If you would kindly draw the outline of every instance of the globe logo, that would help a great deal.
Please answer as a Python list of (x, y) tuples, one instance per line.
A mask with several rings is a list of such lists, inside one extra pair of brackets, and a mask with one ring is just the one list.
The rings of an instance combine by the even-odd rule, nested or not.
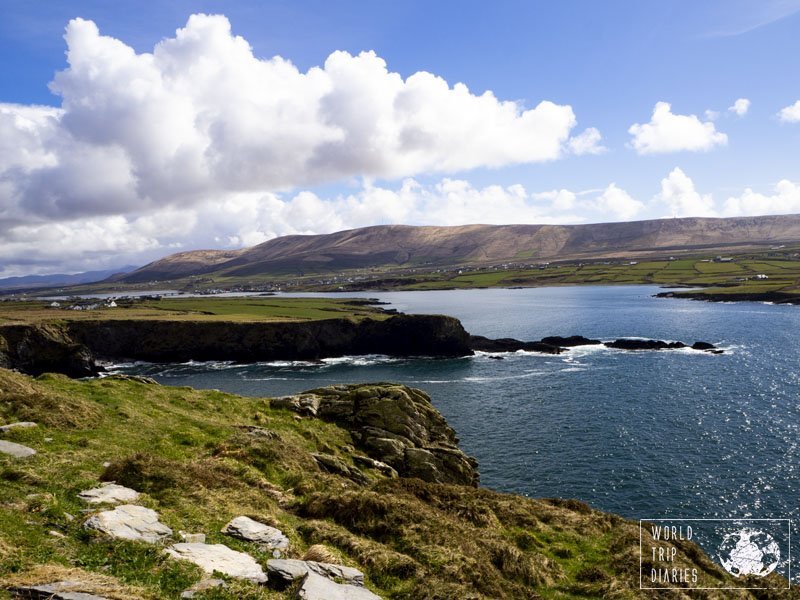
[(736, 577), (752, 575), (759, 577), (764, 577), (775, 570), (780, 560), (780, 549), (774, 538), (766, 532), (756, 529), (745, 528), (725, 535), (719, 549), (718, 555), (722, 565), (728, 572)]

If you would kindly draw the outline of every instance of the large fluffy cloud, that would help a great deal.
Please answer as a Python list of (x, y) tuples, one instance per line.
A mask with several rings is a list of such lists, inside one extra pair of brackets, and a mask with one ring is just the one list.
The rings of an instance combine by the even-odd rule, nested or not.
[(629, 128), (629, 132), (632, 136), (631, 145), (639, 154), (653, 154), (683, 151), (707, 151), (717, 146), (727, 144), (727, 135), (717, 131), (713, 122), (709, 121), (703, 122), (695, 115), (681, 115), (672, 113), (671, 106), (668, 102), (658, 102), (655, 106), (650, 122), (643, 124), (634, 124)]
[(451, 85), (436, 75), (420, 71), (404, 79), (373, 52), (331, 54), (322, 66), (302, 72), (281, 57), (257, 59), (245, 39), (233, 35), (225, 16), (193, 15), (176, 35), (157, 44), (152, 53), (139, 54), (119, 40), (101, 35), (93, 21), (71, 20), (66, 30), (68, 68), (55, 76), (50, 88), (63, 99), (60, 109), (12, 105), (0, 105), (0, 177), (5, 182), (0, 199), (1, 218), (32, 217), (38, 220), (55, 220), (84, 215), (121, 214), (164, 205), (188, 206), (219, 194), (282, 189), (357, 176), (399, 177), (428, 172), (456, 172), (470, 168), (550, 161), (568, 153), (596, 152), (601, 137), (595, 128), (570, 138), (576, 119), (571, 107), (543, 101), (527, 109), (517, 102), (499, 100), (490, 92), (475, 95), (464, 84)]

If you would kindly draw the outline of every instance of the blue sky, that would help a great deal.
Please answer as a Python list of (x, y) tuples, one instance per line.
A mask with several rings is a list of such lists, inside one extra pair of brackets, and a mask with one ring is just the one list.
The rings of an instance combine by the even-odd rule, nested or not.
[[(45, 162), (22, 166), (0, 151), (0, 173), (21, 178), (7, 192), (0, 186), (0, 220), (7, 230), (0, 247), (9, 258), (0, 275), (104, 267), (113, 252), (118, 262), (142, 261), (177, 250), (199, 246), (232, 247), (287, 233), (310, 233), (395, 220), (444, 224), (518, 217), (520, 221), (577, 222), (702, 215), (725, 216), (800, 211), (799, 169), (800, 111), (778, 114), (800, 100), (800, 83), (795, 65), (800, 49), (800, 0), (722, 1), (406, 2), (35, 2), (3, 0), (0, 27), (0, 102), (12, 107), (102, 101), (91, 75), (73, 69), (57, 96), (48, 87), (56, 72), (66, 69), (64, 27), (76, 16), (95, 22), (100, 35), (120, 41), (141, 55), (186, 26), (191, 13), (225, 14), (233, 35), (246, 39), (256, 59), (286, 58), (303, 74), (340, 49), (354, 56), (370, 49), (404, 79), (422, 70), (454, 84), (462, 81), (476, 97), (490, 89), (498, 101), (515, 101), (521, 113), (544, 101), (570, 108), (576, 124), (568, 125), (570, 141), (592, 127), (603, 137), (583, 150), (574, 152), (562, 135), (562, 150), (538, 153), (471, 150), (453, 161), (438, 149), (424, 160), (361, 156), (377, 142), (344, 148), (354, 155), (316, 172), (287, 165), (279, 179), (268, 179), (239, 164), (198, 181), (166, 181), (165, 170), (147, 181), (146, 167), (136, 163), (136, 139), (107, 136), (100, 106), (97, 124), (88, 116), (52, 115), (66, 131), (53, 133), (51, 147), (64, 148), (63, 136), (96, 146), (86, 150), (86, 161), (112, 147), (126, 155), (136, 190), (125, 201), (117, 199), (112, 183), (102, 186), (110, 205), (74, 181), (86, 176), (83, 163), (71, 166), (52, 148), (38, 148)], [(671, 104), (665, 127), (637, 145), (631, 126), (649, 123), (658, 102)], [(68, 254), (53, 240), (60, 232), (75, 236), (87, 224), (95, 233), (96, 249), (86, 245)], [(372, 101), (355, 87), (351, 98), (337, 101), (336, 110), (355, 115)], [(236, 148), (227, 152), (257, 165), (274, 157), (275, 149)], [(227, 206), (246, 218), (213, 228), (202, 225)], [(682, 126), (673, 116), (698, 117), (681, 139), (665, 139)], [(153, 227), (180, 218), (174, 212), (192, 213), (196, 226)], [(113, 70), (100, 51), (89, 49), (87, 59)], [(742, 115), (729, 109), (738, 98), (750, 101)], [(194, 190), (192, 198), (174, 200), (183, 184)], [(32, 254), (22, 239), (38, 238), (40, 249)], [(429, 133), (438, 139), (451, 134), (428, 123)], [(124, 81), (113, 80), (115, 101), (119, 104)], [(559, 205), (548, 205), (560, 190), (568, 192)], [(269, 137), (273, 130), (256, 121), (261, 137)], [(95, 39), (85, 27), (75, 36)], [(406, 202), (385, 210), (378, 204)], [(418, 188), (402, 187), (410, 177)], [(236, 69), (234, 55), (224, 68)], [(475, 137), (491, 135), (477, 127)], [(527, 135), (541, 139), (535, 127)], [(522, 137), (508, 145), (529, 143)]]

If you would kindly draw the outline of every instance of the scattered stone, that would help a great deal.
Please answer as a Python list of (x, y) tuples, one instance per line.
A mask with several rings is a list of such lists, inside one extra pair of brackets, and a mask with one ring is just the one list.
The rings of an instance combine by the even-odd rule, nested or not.
[(364, 587), (364, 576), (362, 572), (355, 568), (321, 562), (292, 559), (272, 559), (267, 562), (268, 573), (275, 578), (276, 584), (285, 586), (312, 573), (334, 580), (340, 580), (350, 585)]
[(346, 477), (359, 484), (365, 485), (370, 482), (363, 473), (357, 468), (348, 466), (342, 459), (332, 455), (313, 453), (311, 454), (321, 469), (327, 472), (340, 475)]
[(91, 504), (100, 504), (104, 503), (113, 504), (134, 502), (138, 500), (140, 496), (139, 492), (127, 487), (111, 483), (104, 483), (99, 487), (83, 491), (78, 494), (78, 497)]
[(107, 598), (86, 592), (80, 591), (89, 587), (81, 582), (69, 581), (61, 581), (48, 584), (43, 584), (28, 586), (17, 586), (10, 588), (11, 593), (18, 598), (23, 598), (35, 600), (108, 600)]
[(18, 429), (33, 428), (38, 426), (35, 422), (17, 422), (0, 426), (0, 433), (5, 433), (14, 429)]
[(256, 583), (263, 583), (267, 582), (267, 576), (259, 564), (249, 555), (242, 552), (235, 551), (222, 544), (178, 543), (167, 549), (167, 553), (172, 557), (189, 561), (195, 564), (209, 574), (216, 572), (235, 578), (247, 580)]
[(58, 538), (65, 538), (66, 536), (62, 533), (58, 531), (54, 530), (49, 530), (47, 535)]
[(220, 532), (244, 540), (257, 543), (264, 546), (269, 549), (286, 549), (289, 545), (289, 539), (278, 529), (264, 524), (245, 516), (239, 516), (230, 521)]
[(153, 510), (144, 507), (133, 505), (121, 505), (112, 510), (101, 512), (89, 518), (84, 524), (85, 528), (97, 530), (116, 538), (156, 543), (171, 535), (173, 530), (159, 522), (158, 514)]
[(310, 571), (306, 576), (296, 596), (302, 600), (381, 600), (380, 597), (363, 587), (353, 585), (337, 583)]
[(188, 543), (197, 543), (204, 544), (206, 541), (206, 535), (202, 533), (197, 533), (193, 534), (181, 531), (180, 530), (179, 534), (182, 541)]
[(183, 592), (180, 597), (182, 599), (190, 599), (195, 598), (199, 594), (215, 588), (224, 588), (228, 586), (222, 579), (206, 578), (196, 583), (191, 587)]
[(69, 522), (70, 522), (74, 521), (75, 517), (71, 514), (66, 512), (64, 514), (65, 519)]
[(46, 442), (52, 442), (53, 440), (53, 438), (51, 437), (45, 437), (44, 440)]
[(102, 465), (104, 468), (108, 468), (111, 464), (112, 463), (107, 461), (102, 464)]
[(0, 440), (0, 453), (6, 454), (16, 458), (25, 458), (33, 456), (37, 453), (35, 450), (26, 446), (12, 442)]

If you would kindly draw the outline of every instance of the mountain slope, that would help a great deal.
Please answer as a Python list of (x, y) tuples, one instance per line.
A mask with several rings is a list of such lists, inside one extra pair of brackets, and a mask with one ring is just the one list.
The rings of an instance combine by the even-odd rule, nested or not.
[(212, 272), (229, 277), (244, 277), (266, 274), (301, 274), (311, 272), (332, 272), (358, 268), (393, 266), (448, 266), (464, 264), (486, 264), (517, 260), (551, 260), (668, 253), (677, 249), (722, 250), (726, 248), (767, 246), (772, 244), (800, 242), (800, 215), (727, 218), (686, 218), (617, 223), (574, 225), (474, 225), (448, 227), (392, 225), (367, 227), (323, 235), (294, 235), (277, 238), (251, 248), (234, 251), (208, 251), (185, 252), (165, 257), (115, 280), (128, 283), (173, 279)]
[(66, 285), (73, 285), (96, 282), (117, 275), (123, 275), (138, 268), (135, 266), (131, 265), (115, 269), (92, 271), (74, 274), (30, 275), (4, 278), (0, 279), (0, 289), (17, 289)]

